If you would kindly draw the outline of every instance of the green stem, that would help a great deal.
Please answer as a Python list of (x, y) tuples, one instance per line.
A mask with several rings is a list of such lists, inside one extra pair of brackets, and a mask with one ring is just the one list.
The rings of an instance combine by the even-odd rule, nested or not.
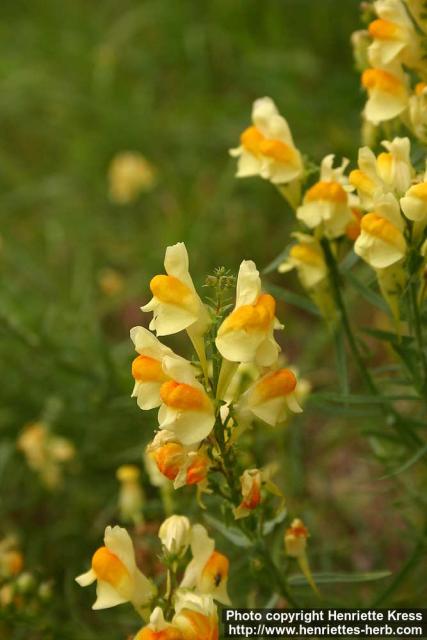
[[(322, 237), (321, 244), (325, 258), (328, 267), (331, 285), (335, 301), (340, 313), (342, 325), (349, 345), (363, 381), (372, 395), (380, 395), (380, 392), (375, 383), (365, 363), (359, 348), (350, 323), (346, 307), (341, 293), (340, 276), (337, 264), (328, 239)], [(392, 425), (406, 443), (410, 446), (424, 444), (418, 435), (403, 426), (401, 415), (392, 407), (388, 407), (388, 416)]]
[(366, 366), (360, 351), (350, 323), (345, 305), (341, 292), (340, 281), (340, 277), (336, 261), (330, 246), (329, 240), (323, 238), (321, 242), (326, 262), (328, 267), (333, 294), (340, 313), (342, 325), (344, 329), (347, 339), (349, 345), (364, 383), (372, 394), (378, 394), (378, 391), (369, 371)]
[(417, 342), (418, 349), (418, 353), (420, 360), (423, 378), (423, 382), (421, 392), (423, 396), (427, 388), (427, 360), (425, 352), (425, 347), (420, 314), (417, 299), (417, 284), (415, 280), (412, 280), (409, 288), (411, 301), (413, 312), (413, 320), (415, 337)]

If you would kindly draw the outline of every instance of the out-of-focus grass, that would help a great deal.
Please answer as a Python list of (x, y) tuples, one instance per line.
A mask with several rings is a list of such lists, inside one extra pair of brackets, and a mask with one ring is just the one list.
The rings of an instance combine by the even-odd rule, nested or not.
[[(290, 122), (297, 145), (318, 160), (327, 153), (355, 155), (361, 100), (357, 76), (353, 74), (349, 38), (358, 21), (357, 1), (271, 0), (260, 2), (217, 0), (202, 4), (188, 0), (73, 2), (6, 0), (0, 6), (0, 114), (2, 141), (0, 148), (1, 285), (0, 290), (0, 469), (2, 489), (0, 532), (20, 531), (27, 567), (55, 580), (55, 594), (46, 629), (34, 637), (72, 638), (117, 638), (120, 619), (124, 633), (135, 629), (127, 624), (127, 611), (92, 615), (88, 608), (88, 596), (73, 585), (73, 577), (83, 570), (107, 520), (115, 518), (116, 484), (113, 471), (122, 462), (139, 461), (143, 443), (151, 436), (155, 418), (141, 413), (129, 398), (131, 346), (127, 336), (129, 327), (145, 321), (137, 309), (148, 297), (148, 277), (160, 269), (165, 245), (184, 239), (189, 249), (194, 277), (199, 283), (216, 264), (236, 269), (242, 257), (254, 257), (262, 267), (286, 244), (289, 214), (278, 194), (261, 180), (236, 182), (234, 162), (226, 154), (249, 121), (252, 100), (265, 94), (273, 97)], [(72, 439), (78, 450), (77, 461), (60, 492), (52, 496), (40, 487), (15, 448), (15, 438), (24, 424), (38, 418), (55, 405), (54, 430)], [(318, 507), (309, 502), (314, 495), (323, 509), (313, 520), (325, 532), (329, 516), (324, 482), (333, 471), (328, 448), (341, 440), (340, 422), (329, 433), (321, 460), (304, 457), (310, 468), (304, 476), (299, 460), (305, 436), (295, 432), (288, 445), (289, 475), (295, 499), (304, 500), (309, 514)], [(134, 204), (121, 207), (108, 201), (107, 168), (114, 154), (125, 149), (139, 150), (159, 169), (158, 185)], [(306, 318), (288, 311), (287, 351), (312, 367), (324, 340), (312, 333)], [(114, 268), (123, 278), (123, 289), (111, 297), (99, 288), (99, 276), (104, 268)], [(344, 558), (352, 530), (365, 527), (346, 512), (338, 495), (333, 512), (342, 507), (341, 533), (346, 535)], [(372, 565), (384, 566), (380, 544), (373, 549)], [(328, 568), (333, 551), (315, 560), (318, 568)], [(14, 639), (28, 637), (28, 627), (16, 624)], [(314, 466), (318, 467), (317, 484), (305, 486)], [(154, 517), (161, 515), (154, 491), (150, 507)], [(193, 492), (183, 491), (186, 512)], [(344, 454), (336, 465), (347, 465)]]

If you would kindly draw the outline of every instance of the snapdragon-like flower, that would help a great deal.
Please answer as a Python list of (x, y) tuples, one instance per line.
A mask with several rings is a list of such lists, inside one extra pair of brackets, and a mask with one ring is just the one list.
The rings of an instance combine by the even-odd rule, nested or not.
[(229, 561), (227, 557), (215, 550), (215, 541), (209, 537), (206, 530), (202, 525), (197, 524), (192, 527), (191, 544), (192, 558), (185, 571), (183, 579), (180, 586), (187, 589), (195, 589), (197, 593), (212, 596), (215, 600), (227, 605), (231, 604), (227, 591), (227, 586), (229, 566)]
[(382, 122), (390, 120), (398, 116), (408, 107), (409, 97), (407, 86), (407, 79), (401, 68), (397, 65), (384, 68), (369, 68), (364, 71), (361, 78), (362, 86), (368, 91), (368, 100), (365, 106), (364, 114), (366, 119), (376, 126)]
[(96, 610), (113, 607), (122, 603), (131, 602), (139, 611), (147, 606), (155, 593), (155, 588), (151, 581), (139, 570), (136, 564), (133, 543), (126, 530), (118, 526), (108, 526), (105, 531), (104, 541), (105, 545), (99, 548), (92, 557), (92, 565), (90, 571), (75, 578), (79, 585), (84, 586), (97, 582), (97, 598), (92, 608)]
[(300, 153), (295, 147), (287, 121), (279, 113), (276, 106), (271, 98), (265, 97), (255, 101), (252, 110), (252, 118), (253, 124), (242, 133), (239, 147), (229, 151), (231, 155), (238, 158), (238, 166), (237, 177), (247, 177), (259, 175), (275, 184), (283, 185), (291, 182), (301, 177), (303, 173), (303, 165)]
[(328, 271), (321, 246), (317, 239), (310, 235), (296, 232), (291, 235), (298, 241), (290, 247), (288, 257), (279, 265), (278, 270), (281, 273), (286, 273), (295, 268), (302, 285), (305, 289), (310, 290), (314, 288), (327, 277)]
[(156, 171), (149, 161), (141, 154), (137, 152), (126, 151), (117, 154), (112, 161), (109, 170), (110, 196), (114, 202), (121, 205), (128, 204), (136, 200), (140, 193), (152, 189), (156, 181)]
[(416, 64), (420, 58), (420, 50), (417, 33), (409, 16), (401, 0), (378, 0), (374, 5), (378, 18), (371, 22), (368, 27), (369, 33), (373, 41), (368, 52), (370, 63), (375, 67), (386, 67), (397, 60), (409, 66)]
[(386, 186), (398, 196), (402, 196), (410, 186), (414, 172), (410, 158), (410, 140), (406, 137), (403, 138), (397, 137), (390, 141), (383, 141), (382, 144), (386, 151), (379, 154), (377, 158), (377, 167), (378, 175)]
[(198, 448), (198, 445), (188, 446), (187, 447), (176, 441), (176, 437), (174, 433), (165, 430), (158, 432), (153, 441), (147, 448), (147, 453), (154, 462), (160, 473), (174, 483), (174, 488), (177, 489), (185, 485), (190, 485), (202, 483), (206, 479), (208, 471), (210, 465), (210, 461), (203, 447)]
[(150, 288), (154, 298), (141, 309), (146, 312), (153, 312), (153, 318), (150, 324), (150, 329), (155, 331), (158, 336), (170, 335), (186, 329), (197, 334), (203, 334), (209, 326), (210, 321), (208, 312), (197, 293), (190, 275), (188, 253), (183, 242), (167, 247), (165, 257), (164, 264), (167, 275), (155, 275), (150, 282)]
[(414, 92), (409, 101), (409, 115), (410, 125), (415, 136), (425, 143), (427, 139), (427, 83), (423, 81), (416, 84)]
[(262, 293), (259, 273), (254, 262), (249, 260), (241, 262), (237, 281), (235, 309), (225, 319), (217, 331), (216, 346), (223, 357), (229, 361), (247, 363), (252, 362), (260, 366), (271, 366), (277, 359), (280, 348), (273, 336), (274, 329), (283, 328), (275, 316), (276, 304), (274, 298), (268, 294)]
[(363, 216), (361, 223), (361, 233), (354, 246), (354, 251), (375, 269), (384, 269), (398, 262), (405, 256), (407, 248), (405, 239), (403, 234), (404, 224), (397, 201), (392, 194), (387, 194), (378, 202), (375, 210)]
[(186, 551), (190, 543), (191, 531), (191, 525), (189, 519), (185, 516), (176, 515), (174, 514), (165, 520), (160, 527), (158, 534), (161, 541), (166, 550), (171, 554), (177, 556), (182, 556)]
[(175, 614), (172, 621), (173, 625), (181, 631), (183, 640), (218, 640), (219, 636), (217, 610), (212, 598), (207, 595), (200, 595), (183, 590), (179, 590), (176, 594), (175, 603)]
[(400, 198), (400, 205), (406, 217), (413, 222), (422, 223), (427, 223), (427, 175), (425, 175), (424, 180), (413, 185), (409, 188), (404, 197)]
[(137, 398), (137, 402), (139, 407), (144, 410), (149, 410), (160, 406), (162, 402), (160, 391), (162, 385), (170, 379), (163, 369), (163, 359), (167, 356), (185, 362), (185, 359), (177, 355), (168, 347), (164, 345), (149, 331), (143, 327), (138, 326), (131, 329), (130, 336), (135, 346), (135, 349), (139, 355), (132, 361), (132, 375), (135, 381), (132, 396)]
[(315, 592), (318, 593), (318, 590), (313, 579), (306, 552), (307, 544), (307, 540), (309, 536), (309, 532), (301, 519), (295, 518), (292, 522), (290, 527), (286, 529), (284, 537), (285, 551), (288, 556), (296, 559), (307, 581)]
[(261, 498), (262, 472), (258, 469), (246, 469), (240, 477), (241, 486), (242, 500), (239, 506), (234, 509), (234, 514), (236, 519), (240, 519), (246, 517), (261, 503)]
[(297, 400), (295, 392), (297, 385), (297, 380), (295, 374), (289, 369), (284, 368), (267, 373), (251, 386), (245, 394), (244, 402), (255, 416), (272, 426), (276, 426), (286, 419), (290, 411), (294, 413), (301, 413), (302, 410)]
[(358, 169), (354, 169), (349, 176), (349, 183), (356, 188), (362, 206), (366, 209), (370, 209), (374, 206), (374, 202), (383, 194), (386, 188), (378, 173), (377, 162), (377, 158), (370, 148), (365, 146), (359, 149), (358, 156)]
[(149, 624), (147, 625), (136, 634), (134, 640), (184, 640), (181, 631), (174, 625), (165, 621), (164, 615), (162, 610), (160, 607), (156, 607), (151, 614)]
[(142, 510), (144, 499), (143, 491), (139, 481), (140, 471), (138, 466), (126, 464), (119, 467), (116, 472), (116, 476), (120, 483), (119, 502), (119, 506), (121, 519), (125, 522), (140, 522), (142, 519)]
[(297, 210), (296, 217), (312, 230), (323, 224), (325, 235), (331, 238), (335, 238), (344, 234), (346, 227), (351, 219), (351, 213), (348, 193), (346, 189), (347, 181), (344, 171), (348, 164), (348, 160), (343, 160), (342, 165), (336, 168), (333, 167), (334, 154), (325, 157), (321, 163), (320, 180), (311, 187), (305, 194), (302, 205)]
[(163, 360), (163, 370), (169, 379), (161, 385), (160, 389), (161, 405), (158, 416), (160, 430), (165, 429), (175, 434), (177, 440), (184, 445), (192, 445), (201, 441), (208, 436), (214, 425), (215, 421), (214, 407), (202, 384), (196, 379), (197, 371), (193, 365), (184, 359), (165, 356)]

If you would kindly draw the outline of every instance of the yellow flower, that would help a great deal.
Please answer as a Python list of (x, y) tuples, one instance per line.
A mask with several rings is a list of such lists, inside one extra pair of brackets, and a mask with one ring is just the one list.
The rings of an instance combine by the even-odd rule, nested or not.
[(197, 379), (197, 370), (186, 360), (164, 356), (163, 361), (163, 370), (169, 379), (160, 386), (161, 405), (158, 416), (160, 429), (165, 429), (175, 434), (177, 440), (185, 445), (193, 445), (201, 441), (208, 436), (215, 422), (214, 407), (204, 388)]
[(164, 264), (167, 275), (157, 275), (151, 280), (150, 287), (154, 298), (141, 309), (146, 312), (153, 311), (153, 318), (150, 324), (150, 329), (156, 331), (158, 336), (170, 335), (185, 329), (190, 329), (198, 333), (205, 333), (210, 321), (208, 313), (196, 291), (189, 272), (189, 265), (188, 254), (184, 243), (178, 243), (172, 246), (167, 247), (165, 257)]
[(192, 527), (191, 542), (191, 549), (193, 557), (186, 569), (180, 587), (187, 589), (196, 589), (197, 593), (210, 596), (223, 604), (227, 605), (231, 604), (227, 591), (227, 587), (229, 564), (228, 558), (215, 550), (215, 541), (209, 537), (206, 530), (202, 525), (197, 524)]
[(230, 151), (231, 156), (238, 157), (238, 166), (237, 177), (246, 177), (259, 175), (275, 184), (286, 184), (300, 178), (303, 173), (303, 165), (300, 153), (295, 147), (289, 127), (285, 119), (279, 113), (272, 99), (265, 97), (255, 101), (252, 110), (252, 117), (253, 125), (246, 129), (241, 135), (240, 146)]
[(137, 398), (138, 406), (142, 409), (149, 410), (160, 406), (162, 401), (160, 395), (160, 390), (164, 382), (168, 381), (169, 377), (164, 371), (162, 365), (165, 356), (185, 361), (177, 355), (168, 347), (164, 345), (149, 331), (143, 327), (133, 327), (130, 332), (130, 336), (135, 345), (135, 349), (139, 355), (132, 361), (132, 375), (135, 381), (132, 396)]
[(121, 519), (125, 522), (140, 522), (142, 519), (142, 510), (144, 499), (142, 488), (139, 482), (140, 471), (138, 467), (134, 465), (130, 465), (126, 464), (119, 467), (116, 472), (116, 476), (120, 483), (119, 500), (119, 507)]
[(302, 285), (305, 289), (310, 290), (314, 288), (323, 280), (328, 276), (328, 270), (324, 258), (323, 252), (319, 242), (312, 236), (296, 232), (292, 234), (298, 241), (291, 247), (287, 258), (279, 265), (278, 270), (281, 273), (285, 273), (295, 268)]
[(180, 590), (176, 593), (175, 608), (175, 614), (171, 623), (181, 630), (183, 640), (218, 640), (219, 636), (217, 609), (211, 597)]
[(301, 519), (297, 518), (292, 521), (290, 528), (285, 530), (284, 541), (286, 554), (291, 557), (296, 559), (307, 581), (315, 592), (318, 593), (318, 590), (314, 582), (311, 572), (306, 553), (307, 541), (309, 534), (308, 530)]
[(148, 445), (147, 452), (151, 459), (154, 461), (159, 472), (174, 483), (174, 488), (177, 489), (185, 485), (199, 484), (205, 481), (210, 464), (209, 459), (203, 447), (198, 448), (198, 445), (189, 446), (185, 446), (176, 441), (175, 434), (164, 429), (157, 434), (151, 444)]
[(387, 194), (377, 203), (376, 210), (363, 216), (361, 223), (361, 233), (354, 246), (354, 251), (375, 269), (383, 269), (389, 267), (399, 261), (405, 256), (407, 247), (403, 232), (403, 222), (397, 201), (392, 194)]
[(365, 107), (364, 114), (367, 120), (375, 125), (394, 118), (398, 116), (407, 108), (409, 99), (406, 78), (402, 70), (398, 67), (391, 67), (386, 69), (382, 68), (369, 68), (364, 71), (361, 78), (362, 86), (368, 91), (368, 100)]
[(273, 336), (274, 329), (282, 328), (275, 315), (276, 302), (272, 296), (261, 292), (261, 282), (258, 271), (254, 262), (246, 260), (241, 263), (237, 283), (235, 308), (223, 322), (219, 328), (216, 340), (216, 345), (223, 358), (232, 362), (253, 362), (261, 366), (271, 366), (277, 359), (280, 348)]
[(148, 604), (155, 594), (155, 588), (151, 581), (137, 568), (132, 540), (126, 530), (118, 526), (112, 527), (108, 526), (105, 531), (104, 541), (105, 546), (99, 548), (92, 557), (92, 565), (90, 571), (75, 578), (79, 585), (88, 586), (97, 580), (97, 598), (92, 608), (97, 609), (109, 608), (129, 601), (139, 610)]
[(331, 238), (335, 238), (344, 234), (347, 225), (351, 219), (348, 194), (346, 188), (347, 184), (344, 172), (349, 160), (344, 160), (340, 167), (333, 168), (334, 155), (327, 155), (321, 163), (320, 180), (311, 187), (305, 194), (302, 205), (297, 210), (296, 217), (312, 230), (322, 224), (326, 235)]
[(424, 142), (427, 140), (427, 82), (419, 82), (415, 87), (414, 94), (410, 97), (409, 104), (409, 118), (411, 127), (416, 137)]
[(377, 160), (375, 155), (369, 147), (361, 147), (358, 153), (358, 169), (353, 170), (349, 176), (349, 183), (356, 188), (361, 204), (364, 208), (369, 209), (373, 207), (375, 202), (380, 196), (384, 194), (385, 186), (378, 173), (377, 166)]
[(156, 607), (151, 614), (149, 624), (139, 631), (133, 640), (184, 640), (180, 630), (175, 626), (165, 621), (163, 613), (160, 607)]
[(234, 514), (236, 519), (240, 519), (248, 516), (261, 502), (261, 494), (262, 474), (259, 469), (249, 469), (244, 471), (240, 479), (241, 485), (242, 501), (238, 507), (234, 509)]
[(153, 167), (144, 156), (136, 152), (129, 151), (118, 153), (112, 160), (109, 170), (110, 196), (113, 201), (118, 204), (128, 204), (136, 200), (141, 192), (150, 190), (154, 186), (156, 179), (156, 174)]
[(410, 186), (414, 172), (410, 158), (410, 141), (408, 137), (401, 138), (397, 137), (390, 141), (383, 141), (382, 144), (387, 151), (380, 154), (377, 158), (377, 170), (379, 176), (388, 189), (394, 192), (399, 196), (403, 195)]
[(294, 373), (289, 369), (283, 368), (268, 373), (263, 376), (249, 388), (242, 400), (246, 403), (252, 413), (258, 418), (264, 421), (271, 426), (276, 426), (282, 422), (287, 418), (289, 410), (295, 413), (300, 413), (302, 410), (298, 403), (295, 393), (297, 385), (297, 380)]
[(373, 42), (370, 46), (368, 52), (370, 62), (373, 67), (385, 67), (397, 60), (408, 66), (412, 66), (420, 61), (420, 48), (416, 31), (401, 0), (378, 0), (374, 5), (378, 18), (370, 23), (368, 29)]
[(402, 197), (400, 201), (401, 207), (406, 217), (414, 222), (425, 223), (427, 222), (427, 182), (423, 181), (414, 185), (409, 188), (404, 197)]

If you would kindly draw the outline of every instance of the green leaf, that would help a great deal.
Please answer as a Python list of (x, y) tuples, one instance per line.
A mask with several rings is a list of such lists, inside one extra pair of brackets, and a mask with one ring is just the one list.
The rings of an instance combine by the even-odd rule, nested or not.
[(287, 513), (287, 509), (282, 509), (278, 515), (276, 517), (265, 522), (263, 526), (263, 533), (264, 535), (268, 535), (273, 531), (276, 526), (277, 525), (283, 522), (286, 517)]
[(374, 329), (367, 327), (362, 327), (362, 331), (367, 334), (372, 336), (380, 340), (386, 341), (394, 345), (397, 345), (404, 348), (408, 348), (412, 346), (415, 340), (410, 336), (404, 335), (399, 336), (392, 332), (387, 331), (378, 329)]
[(349, 379), (347, 365), (347, 356), (345, 346), (345, 339), (342, 324), (340, 324), (335, 331), (334, 338), (335, 336), (335, 348), (337, 369), (338, 379), (341, 391), (344, 394), (348, 394), (349, 388)]
[(276, 285), (270, 284), (266, 284), (266, 290), (280, 299), (283, 300), (289, 304), (308, 312), (319, 317), (320, 313), (316, 306), (312, 303), (310, 299), (283, 288)]
[(215, 529), (225, 538), (229, 540), (234, 544), (239, 547), (246, 548), (250, 547), (252, 544), (249, 538), (243, 534), (240, 530), (234, 527), (227, 527), (222, 523), (215, 518), (205, 513), (204, 517), (205, 521), (209, 524)]
[(355, 266), (355, 264), (359, 261), (359, 257), (352, 249), (341, 262), (339, 265), (339, 269), (341, 273), (345, 274)]
[[(385, 570), (379, 571), (356, 573), (331, 573), (327, 572), (321, 573), (313, 573), (312, 576), (315, 583), (319, 585), (322, 584), (341, 584), (356, 583), (369, 582), (383, 579), (391, 576), (393, 574), (390, 571)], [(290, 575), (287, 582), (291, 586), (304, 586), (308, 585), (306, 578), (302, 574)]]
[(390, 310), (387, 304), (384, 299), (365, 284), (360, 281), (351, 271), (346, 271), (345, 276), (352, 286), (370, 303), (388, 315), (390, 315)]
[(427, 444), (422, 447), (408, 460), (402, 465), (396, 469), (392, 472), (381, 477), (381, 479), (386, 479), (398, 475), (403, 472), (410, 468), (424, 456), (427, 452)]
[(263, 269), (262, 273), (265, 274), (271, 273), (271, 272), (276, 270), (278, 267), (287, 257), (289, 253), (290, 247), (295, 243), (290, 243), (284, 248), (282, 252), (280, 252), (276, 258), (272, 261)]
[(419, 397), (412, 394), (402, 394), (390, 396), (362, 394), (349, 394), (347, 395), (330, 392), (323, 393), (313, 393), (311, 398), (323, 400), (335, 403), (350, 404), (372, 404), (370, 403), (379, 404), (389, 404), (401, 400), (419, 402)]

